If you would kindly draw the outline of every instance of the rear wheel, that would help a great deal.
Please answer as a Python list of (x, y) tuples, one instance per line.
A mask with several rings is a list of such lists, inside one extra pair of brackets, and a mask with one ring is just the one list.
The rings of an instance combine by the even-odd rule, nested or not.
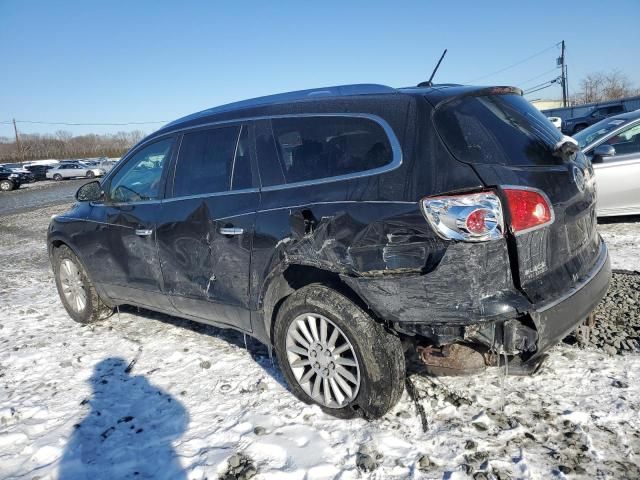
[(279, 364), (294, 394), (304, 402), (317, 404), (327, 413), (342, 418), (350, 418), (362, 415), (369, 418), (381, 417), (398, 402), (404, 387), (405, 363), (403, 350), (399, 338), (388, 331), (348, 298), (334, 290), (321, 285), (309, 285), (292, 294), (281, 307), (274, 330), (274, 343)]
[(62, 175), (58, 174), (54, 174), (53, 177), (54, 180), (57, 181), (61, 181), (63, 179)]
[(4, 179), (6, 180), (0, 180), (0, 190), (3, 191), (10, 191), (14, 189), (15, 187), (14, 183), (9, 180)]
[(110, 316), (114, 311), (104, 304), (98, 295), (84, 268), (74, 253), (67, 246), (63, 245), (54, 250), (53, 257), (54, 272), (57, 289), (63, 305), (72, 319), (80, 323), (91, 323)]
[(95, 177), (95, 173), (92, 171), (88, 171), (86, 175), (87, 178), (93, 178)]

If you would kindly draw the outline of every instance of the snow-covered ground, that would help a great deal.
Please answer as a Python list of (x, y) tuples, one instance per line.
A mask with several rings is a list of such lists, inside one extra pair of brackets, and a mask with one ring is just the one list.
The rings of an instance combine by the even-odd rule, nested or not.
[(623, 222), (618, 222), (613, 219), (607, 219), (606, 222), (599, 225), (599, 229), (610, 250), (615, 253), (611, 256), (612, 262), (612, 268), (617, 269), (640, 271), (640, 217), (626, 217)]
[[(540, 373), (532, 377), (504, 377), (498, 370), (474, 377), (431, 379), (413, 375), (416, 403), (405, 392), (399, 405), (380, 421), (339, 421), (297, 401), (285, 388), (281, 374), (272, 364), (266, 348), (236, 332), (216, 329), (161, 315), (129, 309), (101, 323), (82, 327), (69, 319), (58, 299), (47, 258), (44, 238), (49, 215), (66, 210), (63, 205), (0, 218), (0, 478), (49, 479), (185, 478), (210, 479), (224, 475), (230, 462), (242, 479), (257, 470), (256, 478), (274, 479), (359, 478), (500, 478), (640, 478), (640, 354), (610, 357), (596, 350), (582, 350), (566, 345), (555, 347)], [(640, 237), (640, 228), (603, 225), (616, 267), (636, 270), (639, 260), (634, 241)], [(357, 465), (374, 469), (365, 474)]]

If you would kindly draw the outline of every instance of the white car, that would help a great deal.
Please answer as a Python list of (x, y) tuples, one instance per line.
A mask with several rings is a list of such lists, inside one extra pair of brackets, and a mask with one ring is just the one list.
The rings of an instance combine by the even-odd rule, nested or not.
[(63, 163), (47, 171), (45, 176), (49, 179), (60, 180), (71, 178), (81, 177), (92, 178), (101, 176), (105, 174), (105, 170), (100, 168), (95, 168), (79, 162), (77, 163)]
[(551, 122), (557, 129), (561, 130), (562, 124), (562, 119), (559, 117), (547, 117)]

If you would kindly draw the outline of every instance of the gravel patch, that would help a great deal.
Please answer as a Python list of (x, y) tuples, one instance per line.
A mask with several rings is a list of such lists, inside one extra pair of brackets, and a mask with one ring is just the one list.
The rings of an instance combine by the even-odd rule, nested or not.
[(613, 273), (609, 289), (605, 297), (595, 310), (595, 324), (591, 326), (584, 325), (565, 339), (565, 343), (574, 344), (583, 347), (589, 347), (599, 349), (613, 355), (640, 351), (640, 273), (619, 271)]

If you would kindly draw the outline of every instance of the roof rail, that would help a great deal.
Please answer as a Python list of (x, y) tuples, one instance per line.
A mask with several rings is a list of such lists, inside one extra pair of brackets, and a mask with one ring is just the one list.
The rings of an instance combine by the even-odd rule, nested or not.
[(351, 84), (349, 85), (344, 85), (295, 91), (270, 95), (231, 103), (215, 107), (186, 116), (169, 123), (165, 127), (170, 126), (207, 115), (260, 106), (306, 100), (321, 97), (332, 97), (396, 93), (397, 90), (388, 86), (376, 84)]

